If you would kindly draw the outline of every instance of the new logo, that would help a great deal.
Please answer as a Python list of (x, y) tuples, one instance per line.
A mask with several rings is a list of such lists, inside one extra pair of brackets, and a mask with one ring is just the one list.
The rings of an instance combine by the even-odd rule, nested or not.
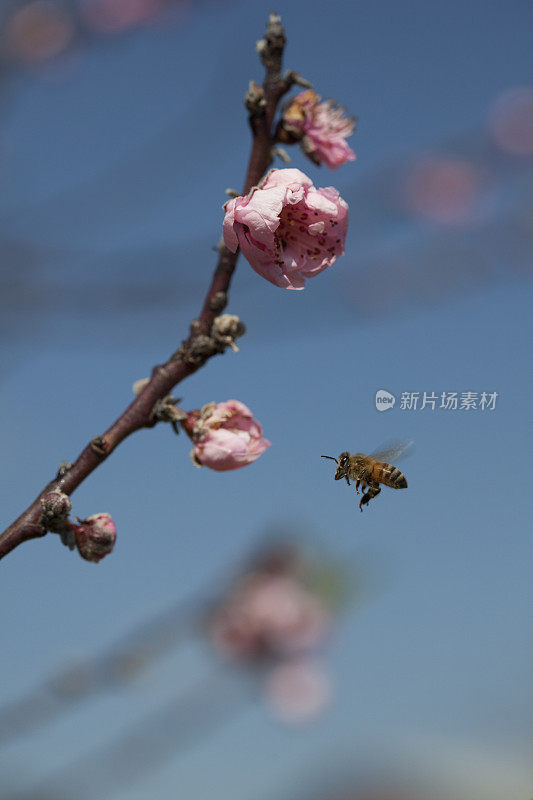
[(396, 401), (395, 396), (389, 392), (383, 389), (381, 389), (376, 392), (375, 399), (375, 403), (377, 411), (384, 411), (392, 409)]

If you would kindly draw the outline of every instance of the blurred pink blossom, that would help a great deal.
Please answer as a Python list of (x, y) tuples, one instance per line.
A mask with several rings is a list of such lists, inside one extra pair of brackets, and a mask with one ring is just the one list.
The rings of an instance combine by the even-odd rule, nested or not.
[(102, 33), (114, 33), (140, 25), (160, 13), (166, 5), (166, 0), (82, 0), (82, 12), (86, 22), (94, 29)]
[(445, 156), (428, 156), (421, 158), (415, 163), (409, 176), (406, 188), (407, 201), (412, 210), (421, 216), (444, 225), (455, 225), (471, 222), (479, 212), (478, 205), (482, 191), (482, 177), (475, 165), (464, 159)]
[(523, 156), (533, 156), (533, 87), (516, 87), (504, 93), (498, 97), (491, 112), (489, 124), (492, 136), (496, 144), (503, 150), (514, 155)]
[(266, 680), (266, 690), (267, 700), (274, 714), (284, 722), (291, 723), (302, 723), (308, 721), (322, 712), (329, 705), (332, 695), (331, 681), (320, 666), (305, 660), (283, 662), (272, 668)]
[(53, 0), (33, 0), (14, 11), (7, 23), (4, 34), (6, 50), (16, 59), (28, 63), (41, 61), (56, 56), (67, 48), (74, 39), (74, 24), (63, 7)]
[(330, 100), (321, 103), (321, 97), (311, 90), (306, 90), (297, 95), (284, 110), (282, 130), (288, 134), (290, 140), (300, 140), (304, 153), (317, 165), (324, 163), (334, 170), (346, 162), (355, 160), (356, 155), (346, 142), (347, 138), (352, 135), (355, 125), (355, 119), (345, 117), (345, 110)]
[(91, 516), (81, 522), (81, 524), (74, 527), (76, 545), (81, 556), (86, 560), (94, 562), (98, 562), (112, 551), (114, 547), (116, 539), (116, 526), (111, 516), (107, 513), (100, 513)]
[(288, 289), (303, 289), (307, 278), (313, 277), (334, 263), (343, 252), (348, 223), (348, 206), (333, 187), (316, 189), (310, 179), (298, 169), (270, 170), (261, 187), (253, 187), (246, 197), (240, 196), (229, 201), (224, 206), (226, 213), (223, 224), (224, 242), (233, 253), (239, 247), (254, 270), (276, 286)]
[(191, 455), (196, 464), (218, 471), (234, 470), (252, 463), (270, 446), (270, 442), (263, 437), (261, 426), (247, 406), (235, 399), (216, 404), (211, 403), (203, 407), (200, 412), (192, 412), (183, 425), (193, 440), (194, 447)]
[(214, 645), (223, 655), (238, 660), (250, 660), (266, 658), (284, 658), (309, 651), (321, 643), (329, 631), (331, 619), (329, 610), (318, 597), (310, 592), (291, 576), (272, 574), (251, 573), (240, 582), (225, 601), (216, 610), (211, 621), (211, 634)]

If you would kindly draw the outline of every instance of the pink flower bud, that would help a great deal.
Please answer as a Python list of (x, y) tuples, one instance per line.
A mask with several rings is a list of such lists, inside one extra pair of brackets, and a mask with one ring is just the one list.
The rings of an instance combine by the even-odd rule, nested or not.
[(320, 102), (321, 97), (311, 90), (306, 90), (297, 95), (286, 108), (283, 115), (282, 131), (281, 139), (300, 140), (305, 154), (316, 164), (324, 163), (333, 170), (337, 168), (348, 161), (353, 161), (357, 157), (345, 140), (354, 132), (355, 120), (344, 116), (344, 109), (338, 106), (332, 101)]
[(114, 547), (116, 539), (116, 526), (110, 515), (106, 513), (100, 513), (91, 516), (82, 521), (80, 525), (75, 527), (76, 545), (81, 556), (88, 561), (98, 562), (112, 551)]
[(223, 224), (223, 233), (226, 246), (234, 253), (239, 247), (254, 270), (276, 286), (288, 289), (303, 289), (307, 278), (313, 277), (334, 263), (343, 252), (348, 223), (348, 206), (333, 187), (316, 189), (310, 179), (298, 169), (270, 170), (261, 188), (253, 187), (246, 197), (240, 196), (229, 200), (224, 207), (226, 213)]
[(200, 412), (191, 413), (184, 425), (194, 444), (192, 455), (197, 464), (219, 471), (224, 471), (237, 469), (253, 462), (270, 446), (270, 442), (263, 437), (261, 425), (254, 418), (250, 410), (242, 403), (235, 399), (216, 404), (212, 403), (203, 407)]

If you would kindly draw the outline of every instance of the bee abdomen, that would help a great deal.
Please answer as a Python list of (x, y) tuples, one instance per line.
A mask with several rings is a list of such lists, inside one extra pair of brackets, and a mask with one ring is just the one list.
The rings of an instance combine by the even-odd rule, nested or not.
[(407, 480), (400, 470), (392, 465), (383, 462), (380, 466), (380, 473), (378, 478), (379, 482), (392, 488), (397, 489), (407, 488)]

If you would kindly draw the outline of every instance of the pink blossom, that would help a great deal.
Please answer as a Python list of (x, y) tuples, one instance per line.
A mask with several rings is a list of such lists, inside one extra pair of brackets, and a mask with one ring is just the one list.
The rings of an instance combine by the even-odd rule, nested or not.
[(492, 137), (498, 147), (504, 151), (516, 156), (533, 156), (533, 88), (525, 86), (517, 86), (506, 91), (498, 96), (491, 112), (489, 123)]
[(3, 23), (3, 46), (8, 53), (23, 62), (32, 63), (46, 60), (62, 53), (73, 41), (75, 34), (75, 27), (72, 16), (62, 4), (47, 2), (43, 0), (35, 0), (13, 7), (13, 12)]
[(480, 213), (480, 199), (483, 189), (483, 176), (475, 164), (466, 159), (443, 156), (433, 156), (431, 157), (421, 157), (412, 167), (406, 185), (407, 200), (412, 209), (421, 216), (444, 225), (457, 225), (466, 224), (476, 221)]
[(216, 611), (212, 620), (211, 634), (216, 648), (224, 655), (237, 660), (247, 660), (268, 657), (282, 658), (310, 651), (321, 643), (330, 627), (330, 614), (319, 598), (315, 596), (293, 578), (281, 575), (251, 573), (240, 582), (228, 598)]
[(349, 161), (353, 161), (357, 157), (345, 140), (354, 132), (355, 119), (345, 117), (343, 109), (330, 100), (320, 103), (321, 97), (311, 90), (306, 90), (297, 95), (285, 109), (280, 138), (295, 141), (301, 140), (302, 148), (307, 156), (316, 164), (325, 163), (329, 168), (334, 169)]
[(333, 187), (316, 189), (310, 179), (298, 169), (270, 170), (261, 187), (254, 187), (245, 197), (241, 196), (230, 200), (224, 206), (226, 213), (223, 224), (223, 233), (226, 246), (234, 253), (239, 247), (254, 270), (276, 286), (288, 289), (303, 289), (307, 278), (313, 277), (334, 263), (343, 252), (348, 223), (348, 206)]
[(192, 457), (196, 464), (220, 471), (227, 471), (242, 467), (253, 462), (270, 446), (270, 442), (262, 436), (262, 428), (246, 405), (236, 400), (230, 400), (219, 404), (211, 403), (203, 407), (200, 412), (192, 412), (184, 424), (194, 443)]
[(112, 551), (114, 547), (116, 539), (116, 526), (111, 516), (107, 513), (100, 513), (91, 516), (82, 521), (80, 525), (74, 527), (76, 545), (81, 556), (86, 560), (94, 562), (98, 562)]

